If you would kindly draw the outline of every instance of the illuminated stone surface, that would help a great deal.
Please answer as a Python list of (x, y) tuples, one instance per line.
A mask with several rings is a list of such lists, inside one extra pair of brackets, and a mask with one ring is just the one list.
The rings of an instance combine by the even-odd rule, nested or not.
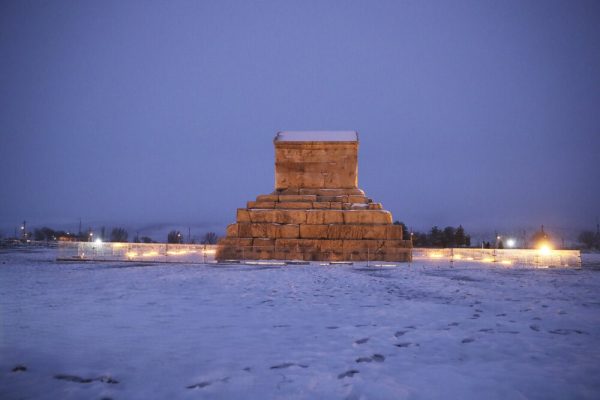
[(275, 139), (275, 192), (257, 196), (256, 201), (247, 201), (247, 208), (238, 208), (236, 223), (229, 225), (217, 251), (217, 259), (275, 259), (317, 261), (366, 260), (395, 261), (408, 261), (411, 257), (411, 242), (402, 240), (402, 227), (392, 224), (392, 214), (382, 208), (381, 203), (374, 203), (358, 186), (358, 138), (356, 133), (347, 131), (339, 132), (280, 132)]

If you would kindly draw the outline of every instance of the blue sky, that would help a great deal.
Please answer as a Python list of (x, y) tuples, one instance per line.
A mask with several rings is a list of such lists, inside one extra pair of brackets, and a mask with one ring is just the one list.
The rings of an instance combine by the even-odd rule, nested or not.
[(169, 2), (147, 1), (3, 1), (0, 5), (0, 151), (0, 227), (6, 235), (25, 218), (33, 225), (76, 225), (81, 217), (86, 225), (113, 224), (136, 228), (164, 224), (183, 224), (223, 230), (246, 201), (273, 190), (273, 137), (278, 130), (356, 130), (360, 133), (359, 186), (401, 220), (418, 229), (462, 224), (472, 231), (506, 230), (543, 225), (563, 229), (594, 228), (600, 207), (600, 3), (592, 1), (389, 1), (179, 1)]

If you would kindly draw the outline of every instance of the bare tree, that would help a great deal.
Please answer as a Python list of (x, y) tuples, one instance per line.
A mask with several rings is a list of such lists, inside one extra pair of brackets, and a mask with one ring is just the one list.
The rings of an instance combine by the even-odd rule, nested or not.
[(128, 235), (127, 231), (123, 228), (113, 228), (111, 232), (110, 238), (111, 242), (127, 242), (128, 236)]
[(218, 239), (218, 236), (213, 232), (208, 232), (203, 236), (202, 243), (203, 244), (216, 244)]
[(179, 244), (183, 243), (183, 235), (178, 231), (174, 230), (169, 232), (167, 238), (167, 242), (173, 244)]

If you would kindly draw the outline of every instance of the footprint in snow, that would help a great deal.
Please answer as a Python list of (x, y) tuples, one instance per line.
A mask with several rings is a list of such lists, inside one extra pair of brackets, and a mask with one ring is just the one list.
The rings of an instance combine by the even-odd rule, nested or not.
[(291, 363), (287, 362), (289, 363), (284, 363), (276, 365), (270, 367), (270, 369), (283, 369), (288, 368), (293, 366), (297, 366), (303, 368), (308, 368), (308, 365), (293, 363)]
[(408, 347), (413, 343), (409, 342), (404, 342), (395, 344), (393, 345), (400, 348), (406, 348)]
[(370, 357), (361, 357), (355, 360), (356, 363), (363, 363), (365, 362), (370, 363), (374, 361), (377, 362), (384, 362), (386, 357), (380, 354), (374, 354)]
[(27, 367), (23, 365), (19, 364), (20, 365), (16, 365), (12, 370), (12, 372), (22, 372), (27, 371)]
[(471, 338), (466, 338), (461, 341), (463, 343), (470, 343), (475, 341), (475, 339)]
[(488, 332), (493, 332), (493, 329), (491, 328), (485, 328), (478, 330), (481, 332), (490, 333)]
[(393, 335), (397, 338), (402, 336), (409, 331), (398, 331)]
[(337, 326), (327, 326), (326, 328), (331, 330), (340, 328)]
[(538, 332), (540, 331), (540, 327), (538, 325), (532, 324), (531, 326), (530, 324), (530, 329), (534, 331)]
[(230, 380), (230, 378), (228, 377), (223, 378), (209, 381), (205, 381), (194, 384), (185, 387), (188, 389), (190, 389), (203, 388), (211, 385), (214, 383), (220, 382), (222, 383), (226, 383)]
[(451, 322), (453, 323), (449, 323), (448, 326), (457, 326), (460, 324), (457, 322)]
[(369, 341), (369, 338), (361, 338), (363, 339), (359, 339), (354, 342), (356, 344), (363, 344)]
[(503, 317), (507, 315), (508, 314), (502, 313), (500, 314), (496, 314), (497, 317)]
[(582, 334), (586, 334), (588, 333), (580, 330), (572, 329), (554, 329), (556, 330), (552, 330), (548, 331), (549, 333), (563, 335), (567, 335), (573, 333)]
[(360, 372), (357, 370), (352, 369), (338, 375), (338, 379), (342, 379), (348, 377), (352, 377), (356, 374)]
[(58, 374), (53, 377), (58, 380), (64, 380), (72, 382), (81, 383), (90, 383), (96, 381), (104, 383), (116, 384), (120, 382), (109, 376), (102, 376), (95, 378), (83, 378), (78, 376), (72, 375), (62, 374)]

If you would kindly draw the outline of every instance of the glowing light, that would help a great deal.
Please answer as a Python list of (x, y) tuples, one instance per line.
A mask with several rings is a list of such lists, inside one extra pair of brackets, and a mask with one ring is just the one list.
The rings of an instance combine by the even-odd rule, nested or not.
[(507, 246), (512, 248), (513, 247), (516, 245), (516, 240), (512, 238), (509, 238), (506, 243), (507, 243)]
[(137, 252), (131, 251), (125, 254), (128, 258), (132, 258), (137, 256), (138, 255)]
[(172, 250), (174, 251), (168, 251), (167, 254), (170, 255), (181, 255), (186, 254), (189, 252), (185, 250), (178, 250), (176, 251)]
[(483, 258), (482, 261), (485, 262), (493, 262), (494, 260), (494, 259), (490, 257), (485, 257), (487, 258)]
[(125, 246), (124, 244), (120, 243), (114, 243), (112, 244), (113, 248), (120, 248)]
[(503, 264), (506, 265), (510, 265), (513, 263), (509, 260), (504, 260), (500, 262)]
[(156, 251), (147, 251), (149, 252), (145, 252), (141, 255), (144, 257), (150, 257), (157, 256), (159, 253)]
[(102, 239), (100, 238), (96, 238), (95, 241), (95, 243), (100, 244), (102, 243)]
[(215, 254), (216, 252), (216, 250), (212, 249), (207, 249), (209, 250), (204, 250), (203, 253), (206, 254)]
[(442, 254), (438, 253), (434, 253), (429, 256), (432, 258), (442, 258), (443, 256)]
[(463, 258), (462, 255), (458, 254), (457, 254), (453, 256), (454, 259), (459, 260)]
[(542, 244), (539, 248), (539, 250), (540, 254), (545, 255), (549, 255), (552, 249), (551, 248), (548, 244)]

